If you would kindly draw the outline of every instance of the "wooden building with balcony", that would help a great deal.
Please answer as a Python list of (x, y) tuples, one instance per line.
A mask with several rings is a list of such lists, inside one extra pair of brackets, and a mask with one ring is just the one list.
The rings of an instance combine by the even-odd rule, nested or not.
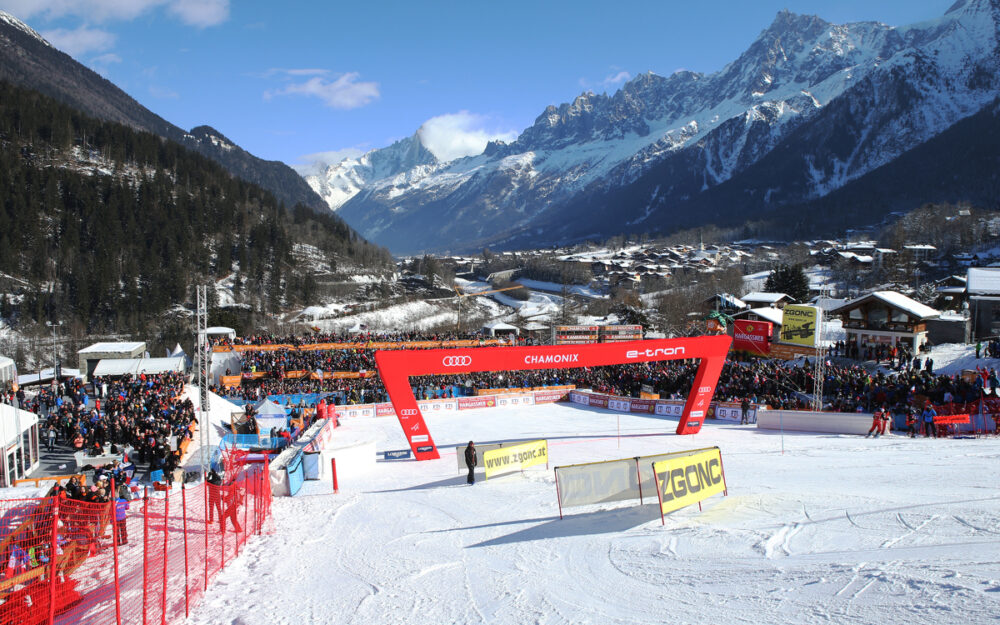
[(839, 316), (842, 320), (847, 344), (856, 346), (861, 353), (868, 347), (874, 347), (880, 344), (902, 346), (915, 355), (921, 346), (927, 342), (928, 329), (927, 321), (940, 317), (940, 312), (897, 292), (889, 291), (876, 291), (850, 301), (830, 312), (831, 317)]

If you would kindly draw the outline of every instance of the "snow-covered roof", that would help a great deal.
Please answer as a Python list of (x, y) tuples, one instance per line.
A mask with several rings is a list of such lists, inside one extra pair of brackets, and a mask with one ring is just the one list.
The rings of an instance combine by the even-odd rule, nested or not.
[(1000, 268), (969, 268), (967, 271), (967, 289), (970, 295), (1000, 295)]
[(871, 299), (877, 299), (918, 319), (936, 318), (940, 316), (940, 312), (900, 293), (892, 291), (875, 291), (850, 301), (831, 312), (838, 314), (853, 308), (863, 301)]
[(750, 314), (754, 314), (761, 319), (768, 321), (777, 325), (782, 325), (783, 319), (783, 310), (769, 307), (765, 307), (763, 308), (756, 308), (740, 312), (734, 315), (734, 317), (743, 318)]
[(786, 294), (782, 293), (755, 292), (744, 295), (741, 299), (747, 303), (776, 303), (786, 298), (791, 297)]
[(182, 355), (177, 357), (156, 358), (116, 359), (103, 359), (99, 361), (93, 372), (93, 376), (115, 376), (147, 374), (156, 374), (174, 371), (183, 371), (185, 367), (185, 359)]
[(215, 326), (206, 328), (205, 334), (209, 336), (225, 335), (231, 338), (235, 338), (236, 334), (235, 330), (231, 328), (219, 326)]
[[(54, 375), (54, 370), (51, 368), (41, 370), (37, 373), (24, 374), (18, 375), (18, 381), (19, 385), (36, 384), (50, 382)], [(69, 377), (76, 378), (80, 377), (80, 373), (79, 369), (75, 369), (63, 366), (61, 369), (61, 374), (63, 378)]]
[(92, 345), (78, 351), (78, 354), (99, 353), (130, 353), (136, 351), (144, 351), (146, 346), (145, 342), (101, 342)]

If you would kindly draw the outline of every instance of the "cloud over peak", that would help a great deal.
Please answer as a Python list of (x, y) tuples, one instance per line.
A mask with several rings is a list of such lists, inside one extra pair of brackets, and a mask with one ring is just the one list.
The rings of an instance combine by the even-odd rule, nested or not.
[(448, 161), (463, 157), (481, 154), (490, 140), (512, 141), (518, 136), (514, 130), (501, 131), (495, 128), (489, 128), (490, 117), (463, 110), (458, 112), (433, 117), (422, 124), (417, 133), (423, 145), (442, 161)]

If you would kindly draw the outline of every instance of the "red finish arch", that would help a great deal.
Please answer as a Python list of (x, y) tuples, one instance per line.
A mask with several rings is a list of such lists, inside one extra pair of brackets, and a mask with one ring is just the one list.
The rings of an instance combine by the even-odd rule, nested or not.
[(602, 344), (379, 351), (375, 353), (376, 365), (415, 458), (419, 460), (437, 459), (439, 455), (413, 393), (408, 376), (492, 371), (571, 368), (695, 358), (701, 361), (676, 431), (677, 434), (695, 434), (700, 430), (705, 412), (711, 400), (732, 341), (727, 335), (673, 339), (663, 339)]

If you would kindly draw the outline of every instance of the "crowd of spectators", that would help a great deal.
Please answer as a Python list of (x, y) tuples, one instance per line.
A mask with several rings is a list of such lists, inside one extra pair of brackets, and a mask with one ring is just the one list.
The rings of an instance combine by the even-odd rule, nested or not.
[(363, 331), (358, 333), (348, 332), (319, 332), (303, 335), (278, 335), (271, 333), (251, 335), (232, 339), (223, 336), (210, 338), (210, 343), (214, 346), (257, 345), (290, 345), (297, 346), (327, 343), (366, 343), (389, 342), (443, 341), (458, 340), (481, 340), (486, 338), (482, 332), (441, 332), (428, 334), (415, 331), (407, 332), (377, 332)]
[(192, 423), (197, 422), (192, 401), (180, 399), (185, 383), (184, 375), (172, 372), (154, 375), (125, 376), (113, 379), (95, 378), (92, 389), (93, 397), (89, 397), (82, 380), (74, 379), (44, 387), (31, 400), (30, 409), (38, 413), (42, 421), (43, 439), (92, 455), (124, 453), (135, 463), (149, 463), (151, 470), (162, 469), (168, 476), (179, 462), (178, 450), (185, 439), (190, 439)]
[[(848, 360), (844, 345), (834, 347), (831, 360), (825, 368), (824, 409), (840, 411), (871, 411), (884, 404), (902, 408), (924, 398), (939, 404), (954, 401), (974, 401), (990, 385), (986, 375), (980, 384), (954, 376), (934, 375), (932, 358), (913, 357), (909, 352), (887, 348), (863, 355), (884, 366), (873, 368)], [(418, 399), (472, 395), (482, 389), (523, 388), (571, 384), (621, 396), (638, 396), (642, 386), (650, 386), (662, 397), (684, 397), (693, 383), (697, 361), (665, 361), (589, 368), (487, 372), (414, 378), (411, 382)], [(284, 379), (283, 370), (374, 371), (374, 350), (368, 349), (309, 351), (244, 352), (244, 370), (264, 371), (267, 376), (257, 381), (244, 380), (241, 387), (220, 390), (228, 396), (257, 401), (269, 395), (304, 393), (324, 393), (333, 404), (356, 404), (389, 401), (378, 377), (358, 379)], [(752, 358), (740, 361), (730, 359), (724, 367), (716, 392), (716, 399), (764, 404), (783, 409), (806, 409), (811, 407), (815, 373), (811, 364)], [(354, 335), (311, 335), (307, 337), (246, 337), (243, 344), (265, 344), (269, 341), (301, 345), (326, 340), (334, 343), (358, 338)], [(364, 336), (373, 341), (418, 341), (473, 337), (404, 333)]]

